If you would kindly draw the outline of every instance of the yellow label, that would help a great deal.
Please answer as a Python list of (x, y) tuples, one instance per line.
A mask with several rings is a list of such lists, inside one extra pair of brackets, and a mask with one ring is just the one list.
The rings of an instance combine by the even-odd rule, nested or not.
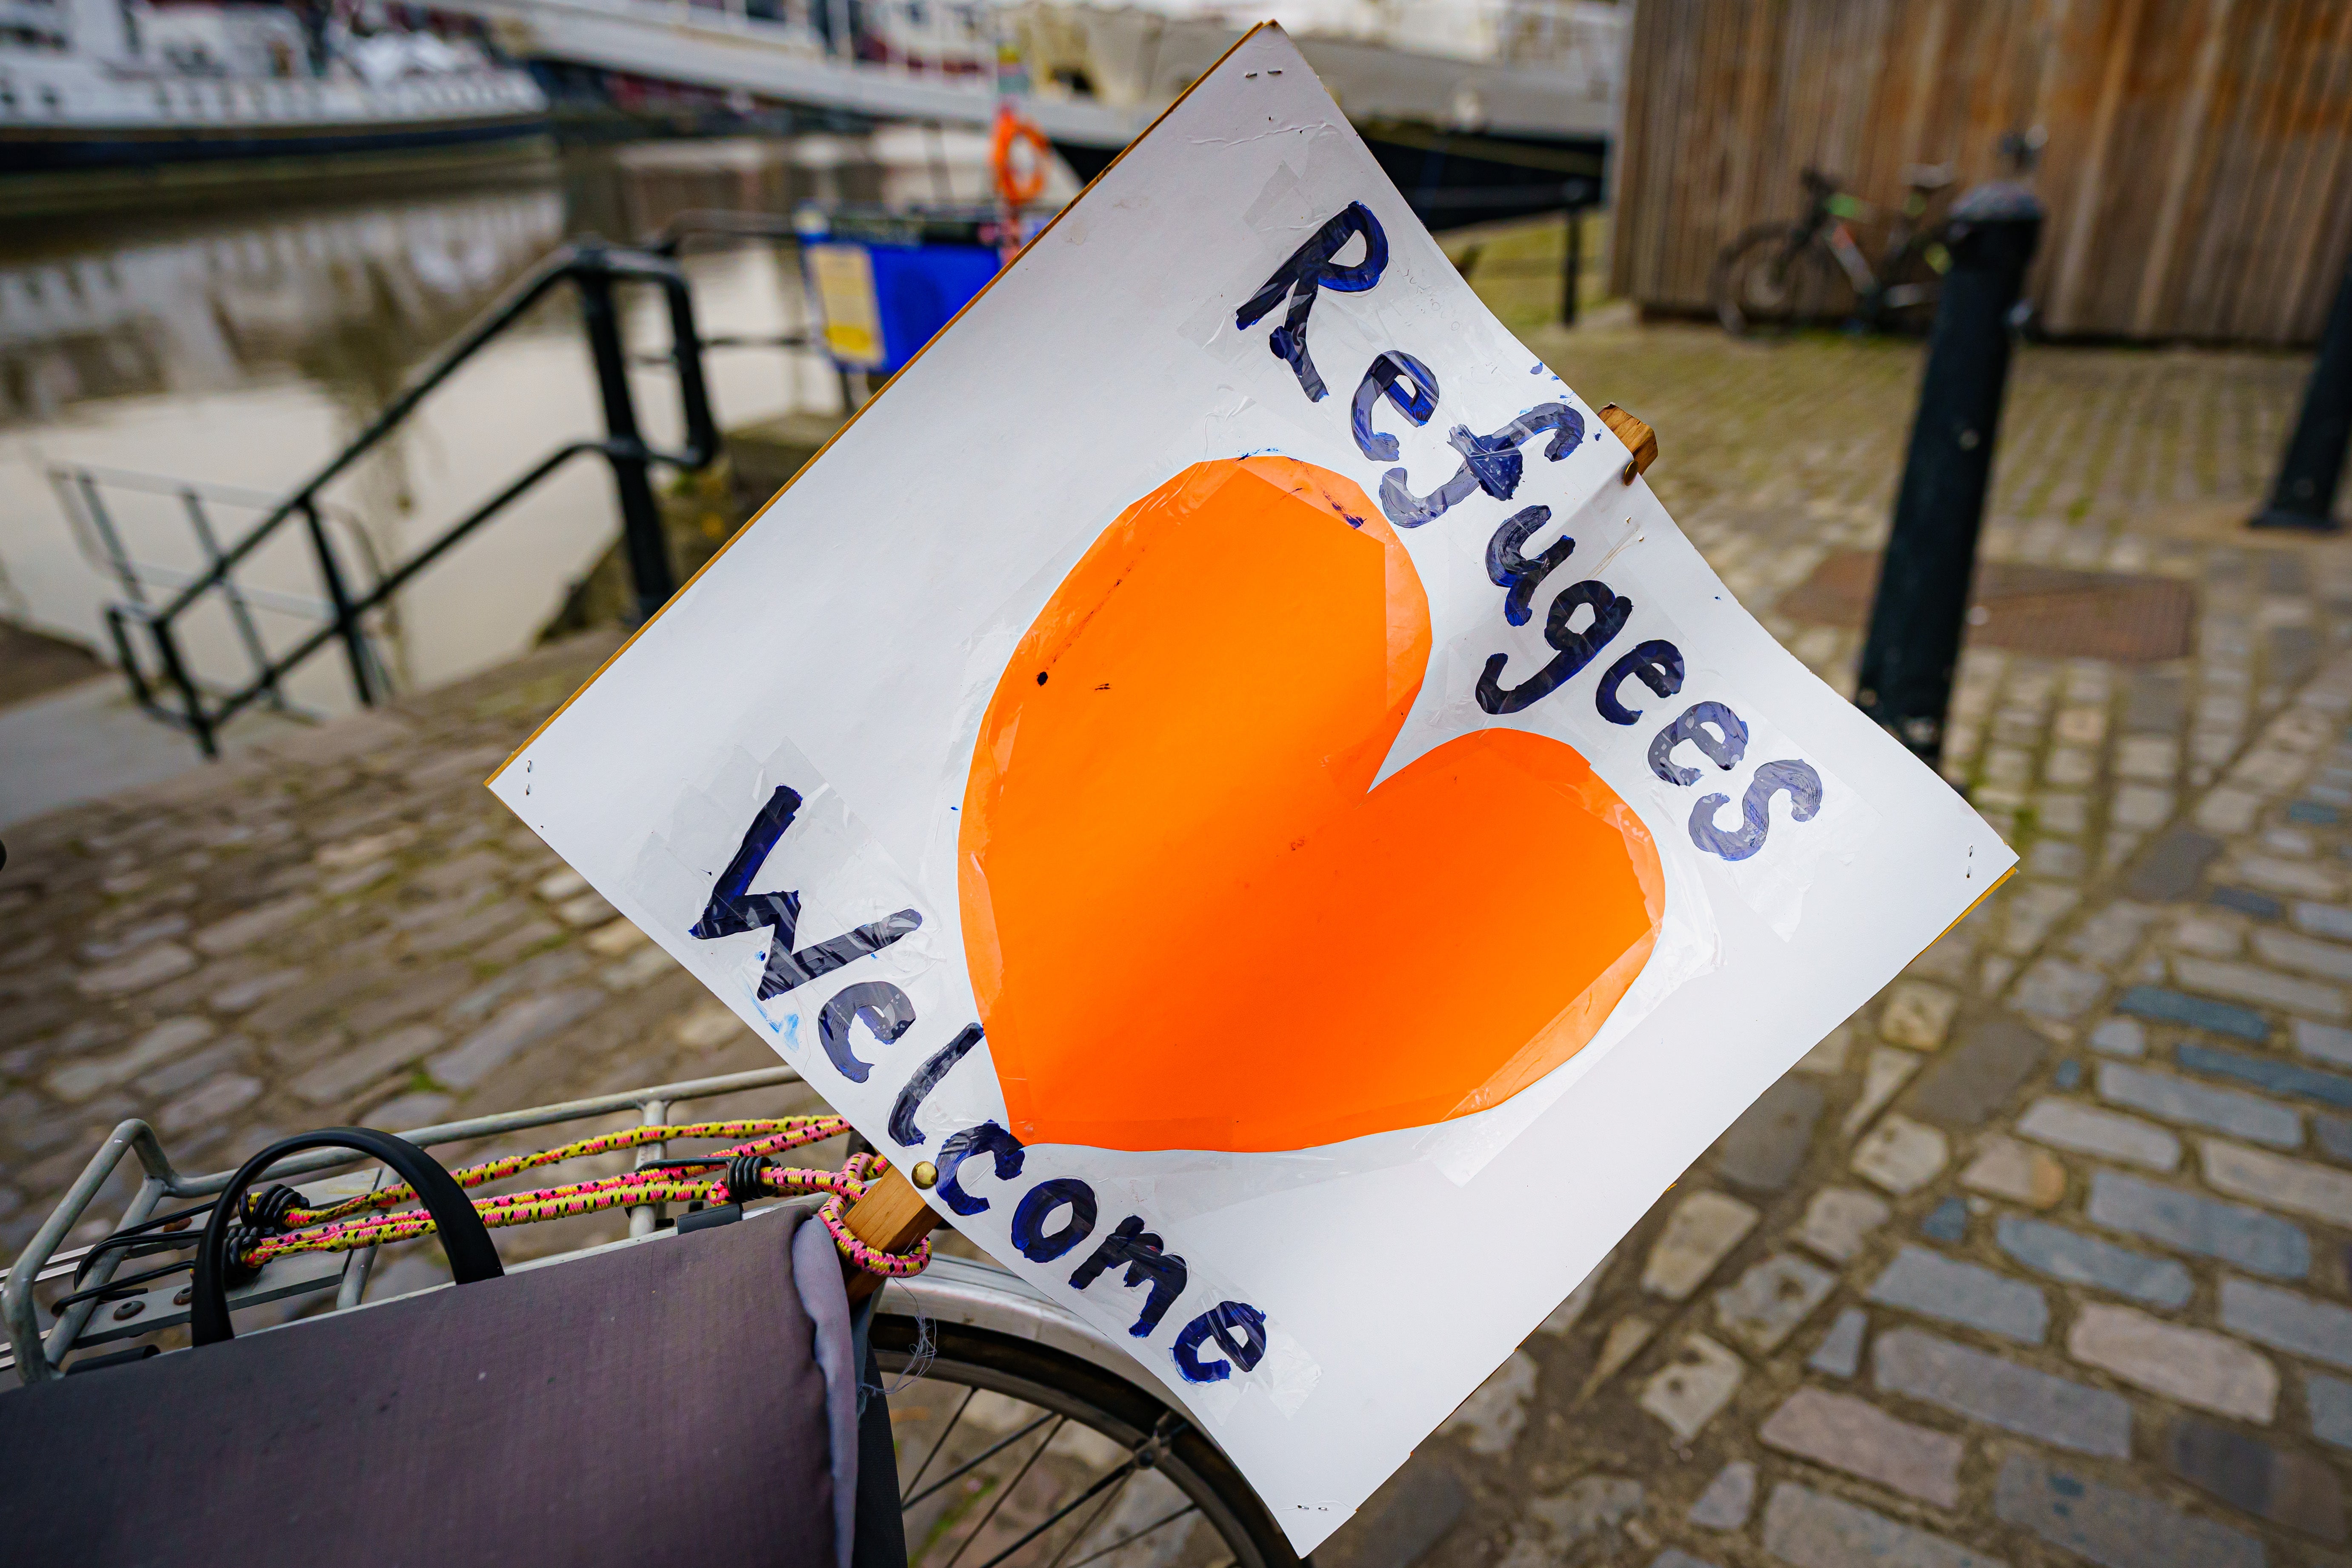
[(886, 356), (870, 262), (864, 247), (846, 244), (820, 244), (808, 250), (808, 264), (824, 323), (824, 337), (829, 352), (837, 361), (855, 366), (876, 367), (885, 363)]

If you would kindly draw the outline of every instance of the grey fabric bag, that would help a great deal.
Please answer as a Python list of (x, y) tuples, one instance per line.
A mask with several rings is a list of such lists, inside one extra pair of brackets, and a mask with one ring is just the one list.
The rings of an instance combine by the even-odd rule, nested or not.
[[(855, 1413), (855, 1377), (828, 1380), (820, 1362), (850, 1369), (846, 1303), (829, 1247), (796, 1277), (793, 1233), (804, 1209), (648, 1240), (510, 1274), (458, 1267), (457, 1286), (0, 1394), (0, 1537), (10, 1561), (108, 1564), (312, 1564), (323, 1559), (386, 1565), (730, 1563), (842, 1568), (851, 1556), (835, 1526), (835, 1486), (856, 1492), (856, 1457), (832, 1439), (845, 1404)], [(403, 1143), (432, 1173), (381, 1152), (426, 1199), (455, 1262), (489, 1241), (468, 1201), (423, 1152)], [(288, 1143), (354, 1145), (341, 1130)], [(289, 1151), (283, 1142), (248, 1164), (250, 1173)], [(435, 1173), (457, 1204), (435, 1203)], [(235, 1213), (235, 1184), (218, 1212)]]

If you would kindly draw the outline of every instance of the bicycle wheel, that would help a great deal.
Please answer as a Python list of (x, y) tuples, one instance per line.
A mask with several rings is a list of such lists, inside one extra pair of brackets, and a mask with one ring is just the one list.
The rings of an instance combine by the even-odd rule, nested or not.
[[(882, 1312), (874, 1320), (873, 1344), (887, 1382), (918, 1373), (889, 1396), (909, 1568), (1297, 1568), (1299, 1562), (1267, 1510), (1226, 1457), (1181, 1414), (1142, 1386), (1055, 1350), (972, 1327)], [(917, 1366), (919, 1327), (933, 1336), (928, 1361)]]
[(1822, 317), (1832, 289), (1834, 265), (1811, 234), (1781, 224), (1753, 228), (1727, 247), (1717, 261), (1712, 289), (1716, 315), (1727, 331), (1744, 336), (1760, 330), (1795, 330), (1817, 323)]
[(1929, 245), (1909, 247), (1890, 265), (1887, 281), (1879, 298), (1877, 326), (1885, 331), (1909, 335), (1925, 335), (1932, 327), (1941, 293), (1942, 273), (1934, 264)]

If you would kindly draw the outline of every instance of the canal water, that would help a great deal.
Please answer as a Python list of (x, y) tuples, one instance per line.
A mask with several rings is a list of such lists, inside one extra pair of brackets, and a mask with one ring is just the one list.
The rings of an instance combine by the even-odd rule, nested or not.
[[(125, 597), (88, 513), (91, 490), (158, 598), (205, 562), (186, 492), (224, 542), (252, 528), (267, 505), (319, 469), (439, 349), (570, 236), (640, 237), (684, 209), (788, 211), (799, 200), (976, 201), (985, 186), (985, 142), (980, 136), (907, 128), (853, 137), (626, 143), (563, 156), (496, 183), (296, 205), (269, 200), (170, 217), (125, 215), (79, 226), (18, 224), (0, 232), (0, 616), (101, 647), (104, 605)], [(459, 370), (397, 435), (325, 491), (333, 538), (355, 577), (397, 564), (562, 442), (603, 433), (595, 384), (574, 298), (562, 290)], [(420, 575), (373, 630), (396, 689), (431, 687), (527, 649), (618, 529), (609, 472), (593, 457), (571, 464)], [(703, 337), (771, 338), (803, 328), (806, 299), (791, 250), (762, 244), (688, 252), (686, 262)], [(840, 405), (839, 378), (807, 352), (751, 345), (711, 349), (706, 362), (721, 427)], [(239, 574), (253, 637), (281, 649), (315, 627), (324, 591), (299, 528), (287, 528)], [(223, 604), (189, 621), (192, 659), (205, 682), (227, 689), (250, 678), (249, 636)], [(631, 374), (647, 435), (667, 444), (679, 436), (676, 379), (665, 366), (641, 363)], [(331, 651), (311, 659), (287, 689), (299, 707), (328, 714), (352, 706), (350, 676)], [(667, 345), (667, 321), (651, 290), (624, 291), (630, 347), (649, 359)]]

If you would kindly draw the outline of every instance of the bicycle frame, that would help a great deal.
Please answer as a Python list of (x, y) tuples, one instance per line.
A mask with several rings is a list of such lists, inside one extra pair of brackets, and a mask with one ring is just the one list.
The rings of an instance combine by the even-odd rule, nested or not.
[[(38, 1284), (76, 1274), (94, 1248), (58, 1250), (126, 1160), (136, 1158), (142, 1179), (121, 1215), (117, 1230), (151, 1221), (167, 1198), (206, 1198), (224, 1189), (233, 1171), (194, 1176), (176, 1170), (152, 1128), (133, 1118), (117, 1126), (11, 1268), (0, 1295), (12, 1353), (0, 1363), (27, 1383), (57, 1377), (68, 1352), (178, 1326), (188, 1318), (181, 1278), (114, 1299), (93, 1294), (66, 1308), (44, 1334), (36, 1293)], [(1139, 1365), (1132, 1357), (1011, 1274), (989, 1265), (941, 1257), (924, 1274), (886, 1285), (881, 1310), (969, 1325), (1041, 1343), (1131, 1380)], [(446, 1144), (635, 1110), (644, 1125), (662, 1124), (679, 1103), (801, 1081), (793, 1068), (779, 1068), (676, 1082), (415, 1130), (401, 1135), (422, 1146)], [(266, 1265), (257, 1278), (230, 1293), (233, 1309), (334, 1289), (336, 1311), (359, 1306), (376, 1254), (371, 1249), (345, 1254), (294, 1255)], [(629, 1210), (630, 1238), (518, 1265), (535, 1268), (675, 1234), (659, 1226), (659, 1205)], [(362, 1162), (332, 1150), (290, 1157), (268, 1173), (279, 1181)], [(311, 1200), (352, 1195), (374, 1186), (376, 1172), (305, 1184)], [(127, 1259), (117, 1248), (88, 1263), (84, 1289), (102, 1291)], [(663, 1144), (637, 1151), (639, 1164), (664, 1159)]]

